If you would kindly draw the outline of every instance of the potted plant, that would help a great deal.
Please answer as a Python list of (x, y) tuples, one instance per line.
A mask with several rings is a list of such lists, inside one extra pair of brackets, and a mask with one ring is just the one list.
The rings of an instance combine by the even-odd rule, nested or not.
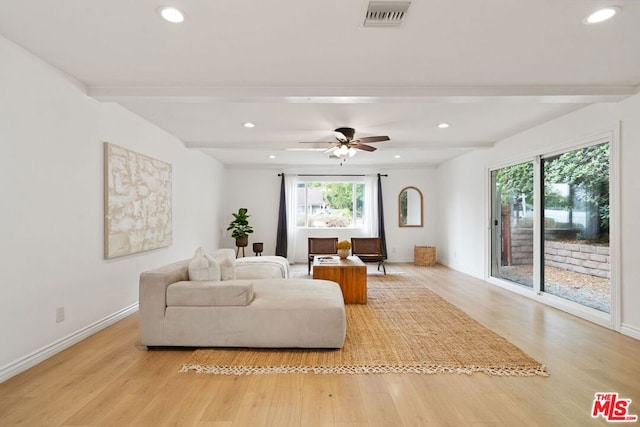
[(336, 246), (337, 253), (341, 259), (343, 259), (347, 258), (349, 254), (349, 250), (351, 249), (351, 244), (350, 242), (346, 240), (342, 240), (337, 243)]
[(248, 221), (249, 215), (247, 215), (247, 208), (240, 208), (237, 213), (232, 213), (234, 219), (228, 226), (227, 230), (232, 230), (232, 237), (236, 239), (236, 245), (239, 249), (241, 247), (243, 248), (248, 245), (248, 235), (254, 232), (251, 226)]

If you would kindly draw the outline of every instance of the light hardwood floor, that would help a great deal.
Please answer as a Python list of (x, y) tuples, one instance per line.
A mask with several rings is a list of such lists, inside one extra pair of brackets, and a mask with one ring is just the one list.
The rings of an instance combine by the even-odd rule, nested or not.
[[(387, 273), (402, 272), (420, 277), (433, 290), (483, 324), (503, 336), (548, 367), (550, 377), (491, 377), (484, 374), (396, 375), (320, 375), (308, 374), (232, 376), (218, 376), (176, 373), (190, 353), (181, 349), (148, 351), (139, 344), (137, 315), (131, 316), (0, 385), (0, 426), (78, 425), (149, 426), (173, 425), (204, 426), (514, 426), (578, 426), (607, 424), (602, 418), (592, 419), (590, 415), (594, 393), (610, 391), (632, 400), (630, 413), (640, 415), (640, 342), (443, 267), (417, 267), (407, 264), (388, 264)], [(379, 274), (370, 266), (369, 274)]]

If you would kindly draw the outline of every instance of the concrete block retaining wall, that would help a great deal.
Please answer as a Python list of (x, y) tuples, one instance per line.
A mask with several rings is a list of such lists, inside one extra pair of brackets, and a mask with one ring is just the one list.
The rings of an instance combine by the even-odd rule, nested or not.
[(512, 229), (511, 239), (512, 245), (512, 265), (531, 265), (533, 262), (533, 233), (532, 229)]
[(610, 249), (606, 246), (600, 246), (570, 243), (566, 243), (559, 241), (545, 241), (545, 265), (562, 269), (609, 279), (610, 277)]
[[(545, 265), (575, 272), (610, 279), (610, 252), (609, 247), (574, 243), (567, 243), (560, 241), (549, 241), (545, 241)], [(512, 265), (525, 265), (533, 263), (533, 229), (512, 229)]]

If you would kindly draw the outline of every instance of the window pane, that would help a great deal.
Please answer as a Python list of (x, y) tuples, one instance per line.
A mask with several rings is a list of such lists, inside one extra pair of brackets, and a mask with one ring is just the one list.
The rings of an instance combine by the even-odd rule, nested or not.
[(315, 228), (334, 228), (360, 226), (364, 224), (364, 184), (359, 183), (329, 182), (308, 182), (299, 184), (297, 198), (297, 225)]
[(296, 226), (306, 226), (306, 183), (297, 183), (296, 202)]
[(533, 161), (500, 169), (492, 172), (492, 253), (491, 272), (492, 276), (514, 282), (529, 287), (533, 287), (533, 223), (534, 213), (533, 209), (534, 167)]
[(365, 184), (354, 184), (354, 212), (355, 226), (361, 227), (365, 225), (364, 214), (364, 204)]
[(544, 189), (544, 248), (543, 291), (604, 312), (610, 313), (610, 280), (609, 227), (609, 144), (605, 143), (561, 154), (551, 158), (543, 159)]

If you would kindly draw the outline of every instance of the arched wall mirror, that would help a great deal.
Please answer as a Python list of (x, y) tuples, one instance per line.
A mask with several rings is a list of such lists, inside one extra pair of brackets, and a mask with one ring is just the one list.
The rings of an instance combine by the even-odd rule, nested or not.
[(419, 189), (411, 186), (412, 187), (406, 187), (400, 191), (398, 202), (399, 204), (399, 227), (423, 227), (423, 196)]

